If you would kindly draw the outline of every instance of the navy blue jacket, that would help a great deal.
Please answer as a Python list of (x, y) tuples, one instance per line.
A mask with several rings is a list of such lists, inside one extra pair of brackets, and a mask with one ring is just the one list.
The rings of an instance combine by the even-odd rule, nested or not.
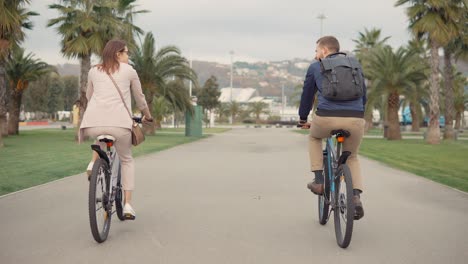
[[(318, 102), (316, 115), (321, 116), (350, 117), (364, 117), (365, 105), (367, 100), (366, 95), (366, 87), (364, 83), (364, 97), (351, 101), (331, 101), (324, 98), (321, 93), (322, 89), (322, 78), (320, 62), (315, 60), (309, 67), (305, 78), (299, 111), (300, 120), (306, 120), (312, 108), (314, 97), (318, 90)], [(340, 56), (332, 54), (328, 57)]]

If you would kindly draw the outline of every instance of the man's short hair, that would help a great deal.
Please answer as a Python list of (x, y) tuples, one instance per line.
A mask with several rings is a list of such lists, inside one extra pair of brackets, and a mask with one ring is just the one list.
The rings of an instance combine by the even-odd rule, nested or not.
[(325, 47), (332, 52), (339, 52), (340, 50), (340, 46), (338, 41), (335, 37), (331, 36), (324, 36), (317, 40), (317, 45)]

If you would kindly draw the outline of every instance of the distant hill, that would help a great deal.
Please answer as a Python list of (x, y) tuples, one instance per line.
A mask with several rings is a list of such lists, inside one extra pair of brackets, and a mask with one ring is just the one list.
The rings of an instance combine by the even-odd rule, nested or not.
[[(235, 62), (233, 68), (233, 88), (256, 88), (261, 96), (281, 96), (282, 85), (284, 85), (285, 91), (285, 95), (291, 95), (295, 86), (302, 84), (305, 73), (311, 61), (301, 59), (279, 61), (249, 63), (245, 62)], [(221, 88), (226, 87), (230, 87), (230, 65), (211, 62), (197, 61), (193, 61), (193, 68), (198, 74), (200, 86), (212, 75), (216, 77)]]
[(60, 65), (59, 63), (56, 67), (58, 71), (59, 74), (63, 76), (70, 75), (79, 76), (80, 74), (80, 65), (76, 64), (66, 64)]
[[(294, 91), (294, 87), (298, 85), (302, 85), (306, 71), (311, 61), (303, 59), (294, 59), (279, 61), (250, 63), (246, 62), (235, 62), (233, 69), (233, 88), (255, 88), (261, 96), (270, 96), (277, 97), (281, 96), (282, 86), (284, 85), (286, 96), (291, 96)], [(192, 61), (192, 68), (197, 72), (200, 86), (212, 75), (217, 78), (220, 88), (230, 87), (230, 65), (213, 62), (199, 61)], [(60, 75), (72, 75), (79, 76), (80, 72), (80, 65), (72, 64), (55, 65)], [(459, 60), (456, 64), (458, 70), (468, 76), (468, 62)], [(443, 58), (441, 58), (441, 68), (443, 63)]]

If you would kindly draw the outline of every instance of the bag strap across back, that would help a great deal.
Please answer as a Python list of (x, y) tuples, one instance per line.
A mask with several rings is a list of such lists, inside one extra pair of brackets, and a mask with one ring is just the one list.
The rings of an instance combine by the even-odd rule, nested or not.
[(133, 118), (129, 109), (127, 105), (128, 104), (126, 104), (121, 91), (117, 84), (113, 78), (109, 73), (108, 75), (109, 77), (113, 83), (118, 92), (123, 103), (129, 115), (129, 116), (132, 120), (133, 122)]

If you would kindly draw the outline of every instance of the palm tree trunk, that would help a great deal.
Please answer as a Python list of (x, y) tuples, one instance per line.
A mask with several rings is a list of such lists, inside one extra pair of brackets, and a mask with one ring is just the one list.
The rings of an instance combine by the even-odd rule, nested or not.
[(412, 120), (412, 127), (411, 131), (415, 132), (419, 132), (420, 128), (420, 124), (419, 115), (416, 109), (416, 107), (414, 103), (410, 103), (410, 106), (409, 104)]
[(444, 50), (444, 61), (445, 67), (444, 71), (445, 91), (445, 124), (444, 139), (449, 140), (454, 140), (455, 135), (453, 127), (454, 100), (453, 81), (454, 77), (453, 76), (453, 68), (451, 58), (452, 54), (446, 47)]
[(155, 121), (155, 125), (154, 126), (156, 130), (163, 128), (162, 127), (161, 122), (163, 121), (159, 119), (158, 119), (156, 120)]
[(372, 111), (369, 111), (365, 113), (365, 118), (364, 116), (365, 122), (365, 133), (366, 133), (372, 128), (373, 124), (373, 115)]
[(439, 46), (435, 41), (431, 39), (430, 41), (431, 51), (431, 62), (430, 60), (431, 67), (430, 90), (430, 106), (429, 121), (427, 133), (426, 138), (427, 143), (432, 144), (440, 144), (440, 136), (439, 117), (440, 113), (439, 102), (439, 56), (438, 52)]
[(145, 135), (155, 135), (156, 133), (157, 126), (157, 122), (155, 122), (152, 124), (143, 126), (143, 131)]
[[(155, 135), (156, 131), (157, 128), (158, 130), (157, 123), (156, 125), (157, 121), (152, 124), (143, 126), (143, 131), (145, 135)], [(154, 93), (150, 93), (146, 98), (148, 108), (151, 110), (153, 105), (152, 105), (154, 98)]]
[[(373, 108), (371, 105), (369, 108), (369, 101), (368, 101), (365, 107), (364, 120), (365, 118), (365, 128), (364, 133), (367, 133), (373, 126)], [(367, 85), (366, 83), (367, 89), (367, 98), (369, 98), (369, 88), (372, 87), (372, 82), (369, 80), (367, 80)]]
[(5, 62), (4, 60), (0, 58), (0, 148), (3, 147), (3, 135), (7, 134), (8, 133), (4, 133), (6, 129), (6, 117), (7, 111), (6, 104), (7, 90), (6, 81), (5, 66)]
[(79, 114), (77, 127), (78, 127), (77, 133), (75, 139), (78, 140), (79, 133), (79, 129), (82, 121), (83, 115), (87, 107), (87, 100), (86, 95), (88, 78), (88, 74), (91, 67), (91, 52), (89, 52), (89, 55), (84, 55), (81, 59), (80, 66), (81, 70), (80, 77), (80, 96), (78, 104), (79, 110)]
[(9, 114), (8, 130), (8, 134), (11, 135), (18, 135), (19, 133), (19, 118), (21, 105), (22, 97), (22, 91), (16, 91), (12, 93), (9, 107), (9, 111), (10, 115)]
[(399, 97), (398, 93), (394, 92), (393, 92), (389, 95), (388, 100), (388, 109), (387, 107), (388, 115), (387, 113), (388, 119), (388, 135), (387, 139), (390, 140), (400, 140), (401, 138), (401, 134), (398, 115), (399, 101)]
[(455, 119), (456, 120), (455, 124), (455, 128), (457, 131), (460, 130), (461, 122), (461, 112), (456, 112)]

